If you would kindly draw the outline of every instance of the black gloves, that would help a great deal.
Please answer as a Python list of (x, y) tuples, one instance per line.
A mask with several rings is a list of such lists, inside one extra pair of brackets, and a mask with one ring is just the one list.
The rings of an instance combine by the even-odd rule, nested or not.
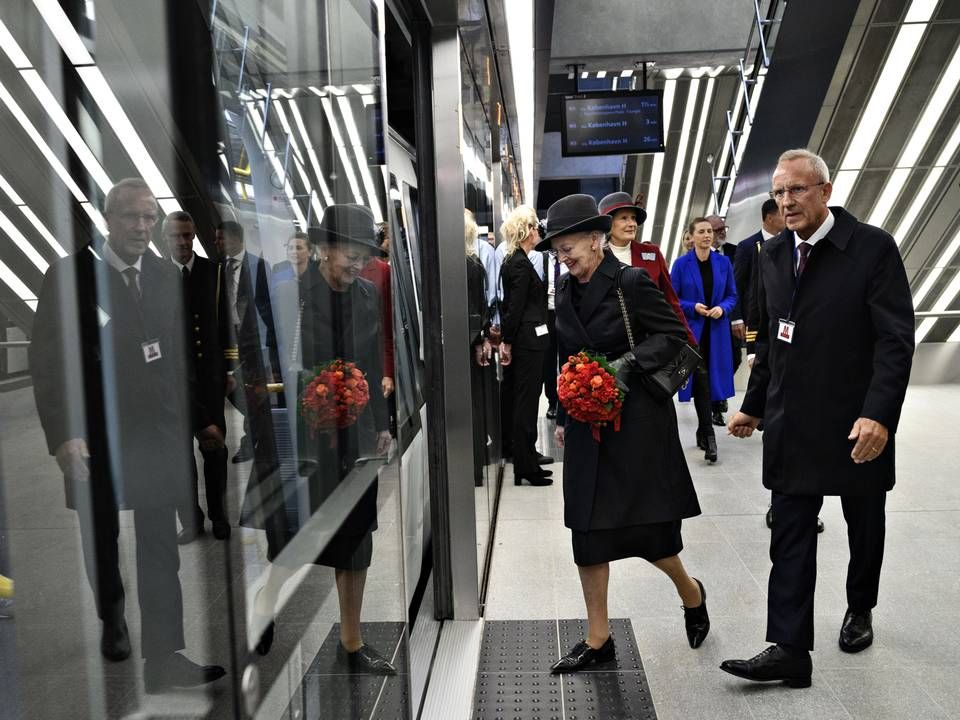
[(618, 387), (625, 393), (629, 390), (627, 381), (630, 375), (636, 368), (636, 359), (632, 351), (629, 351), (609, 363), (615, 374), (615, 379)]

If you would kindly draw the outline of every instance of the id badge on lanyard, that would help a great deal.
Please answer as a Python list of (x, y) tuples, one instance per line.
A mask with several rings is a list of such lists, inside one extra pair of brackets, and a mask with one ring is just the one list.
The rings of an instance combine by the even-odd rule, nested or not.
[(788, 344), (792, 344), (795, 336), (796, 324), (792, 319), (792, 315), (795, 304), (799, 286), (800, 278), (797, 274), (796, 252), (796, 246), (794, 249), (794, 268), (795, 286), (790, 305), (790, 309), (786, 318), (780, 318), (778, 322), (777, 340)]

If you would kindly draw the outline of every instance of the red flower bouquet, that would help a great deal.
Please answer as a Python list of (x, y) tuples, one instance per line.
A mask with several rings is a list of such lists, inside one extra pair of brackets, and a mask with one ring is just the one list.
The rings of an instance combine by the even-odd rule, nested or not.
[(369, 401), (369, 387), (364, 375), (353, 362), (338, 359), (314, 368), (312, 378), (306, 373), (302, 379), (304, 387), (300, 400), (300, 412), (312, 438), (318, 434), (348, 427), (355, 423)]
[(591, 425), (594, 440), (600, 442), (600, 428), (612, 423), (614, 430), (619, 431), (624, 392), (617, 386), (613, 369), (602, 355), (594, 355), (586, 351), (582, 351), (576, 355), (571, 356), (561, 369), (558, 379), (558, 397), (567, 413), (574, 419)]

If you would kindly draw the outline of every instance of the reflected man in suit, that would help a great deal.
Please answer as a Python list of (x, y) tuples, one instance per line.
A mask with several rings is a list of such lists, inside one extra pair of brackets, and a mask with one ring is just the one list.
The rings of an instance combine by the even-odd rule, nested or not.
[[(189, 352), (196, 378), (196, 402), (203, 417), (203, 425), (217, 427), (217, 436), (202, 444), (200, 448), (204, 463), (204, 480), (208, 514), (212, 523), (213, 534), (218, 540), (230, 537), (230, 526), (226, 510), (227, 450), (224, 441), (226, 429), (224, 406), (227, 384), (224, 350), (229, 344), (229, 314), (225, 302), (226, 294), (220, 265), (194, 253), (195, 226), (192, 216), (184, 211), (177, 211), (164, 218), (162, 233), (170, 257), (181, 279), (184, 295), (185, 329)], [(197, 460), (191, 455), (192, 491), (189, 503), (178, 510), (183, 528), (178, 536), (178, 544), (185, 544), (204, 534), (204, 514), (199, 504)]]
[(131, 651), (124, 615), (124, 590), (119, 568), (119, 509), (133, 509), (144, 680), (147, 692), (204, 684), (225, 675), (222, 667), (196, 665), (178, 652), (185, 647), (175, 511), (186, 495), (191, 428), (203, 443), (220, 437), (216, 425), (205, 425), (201, 412), (191, 411), (189, 384), (193, 382), (184, 347), (180, 280), (171, 264), (147, 251), (159, 213), (156, 199), (143, 179), (131, 178), (118, 182), (106, 196), (104, 214), (108, 229), (107, 241), (96, 253), (90, 245), (50, 266), (39, 298), (30, 353), (36, 403), (50, 452), (64, 473), (67, 506), (78, 510), (85, 566), (102, 623), (101, 652), (109, 660), (122, 661)]
[(748, 437), (764, 421), (763, 483), (774, 492), (766, 640), (775, 644), (748, 660), (725, 660), (720, 669), (754, 681), (784, 680), (792, 688), (811, 685), (817, 542), (816, 518), (825, 495), (839, 496), (847, 525), (850, 554), (846, 584), (847, 608), (839, 634), (840, 650), (854, 654), (873, 644), (872, 610), (877, 603), (885, 537), (885, 498), (895, 483), (894, 440), (912, 364), (915, 322), (910, 289), (898, 247), (889, 233), (861, 222), (840, 206), (828, 207), (832, 186), (824, 160), (806, 149), (783, 152), (772, 178), (772, 194), (785, 220), (786, 230), (765, 244), (759, 256), (761, 317), (758, 324), (757, 355), (741, 410), (729, 421), (728, 430), (737, 437)]

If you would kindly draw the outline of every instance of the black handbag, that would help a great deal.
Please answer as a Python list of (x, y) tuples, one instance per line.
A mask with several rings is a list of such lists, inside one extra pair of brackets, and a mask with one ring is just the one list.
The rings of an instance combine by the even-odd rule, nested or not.
[[(656, 370), (640, 375), (645, 387), (656, 400), (667, 400), (674, 396), (690, 379), (697, 366), (701, 361), (701, 357), (689, 343), (685, 343), (675, 357)], [(616, 289), (625, 325), (628, 340), (631, 350), (636, 346), (634, 338), (624, 295), (620, 285), (620, 274), (617, 278)]]

